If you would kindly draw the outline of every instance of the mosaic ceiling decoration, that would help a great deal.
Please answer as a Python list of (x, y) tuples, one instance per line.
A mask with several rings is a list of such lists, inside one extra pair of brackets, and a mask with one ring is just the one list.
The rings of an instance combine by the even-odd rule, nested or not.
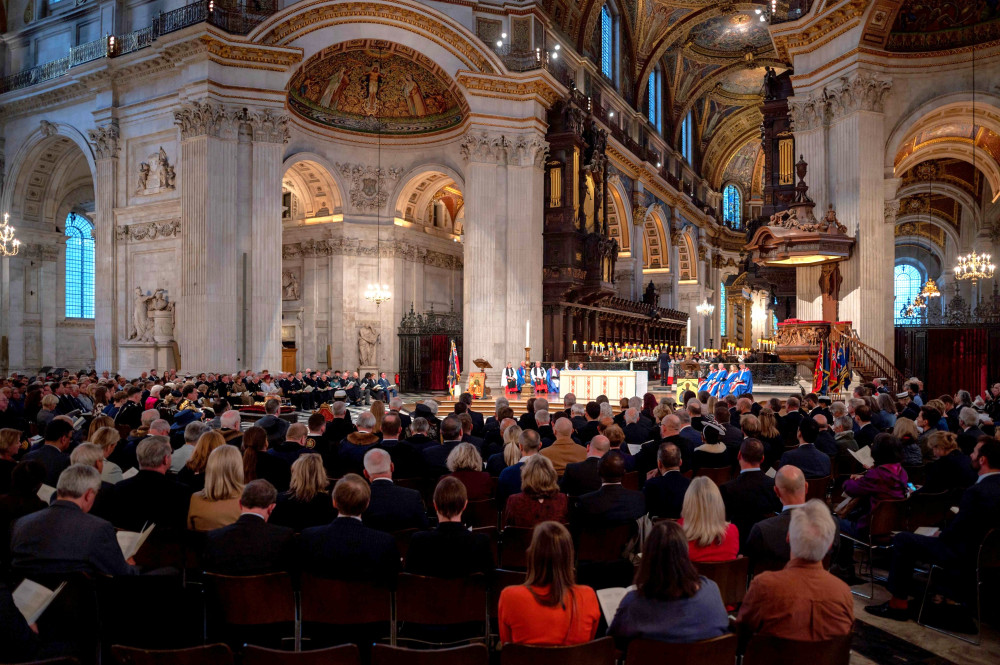
[(918, 52), (948, 50), (1000, 39), (1000, 4), (995, 0), (905, 0), (899, 9), (886, 43), (886, 50), (901, 52)]
[(741, 53), (749, 50), (756, 50), (769, 47), (771, 42), (766, 23), (760, 22), (752, 11), (745, 11), (715, 17), (696, 26), (689, 35), (689, 40), (693, 46), (708, 53), (730, 54), (735, 51)]
[(460, 124), (468, 108), (456, 85), (441, 68), (424, 55), (398, 44), (371, 40), (358, 40), (337, 44), (317, 53), (305, 62), (289, 83), (289, 107), (305, 119), (340, 130), (372, 134), (413, 135), (443, 131)]

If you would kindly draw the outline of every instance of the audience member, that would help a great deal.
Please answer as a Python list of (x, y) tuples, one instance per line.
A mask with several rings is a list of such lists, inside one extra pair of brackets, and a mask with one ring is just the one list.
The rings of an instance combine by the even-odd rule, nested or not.
[(275, 509), (271, 515), (271, 523), (291, 528), (296, 534), (309, 527), (327, 524), (336, 516), (328, 489), (329, 483), (321, 456), (314, 453), (306, 453), (298, 458), (292, 466), (288, 490), (277, 496)]
[(375, 448), (367, 452), (364, 458), (364, 475), (371, 484), (369, 505), (361, 517), (365, 525), (386, 532), (392, 532), (408, 529), (427, 529), (427, 517), (420, 491), (399, 486), (393, 482), (394, 465), (388, 452), (380, 448)]
[[(576, 497), (600, 489), (602, 483), (598, 471), (600, 461), (611, 448), (611, 444), (608, 437), (604, 435), (597, 435), (591, 439), (586, 449), (587, 457), (583, 461), (567, 464), (559, 486), (566, 495)], [(621, 430), (615, 426), (611, 429)]]
[(415, 449), (400, 439), (403, 427), (399, 414), (391, 411), (384, 415), (381, 423), (382, 439), (377, 446), (389, 453), (394, 468), (393, 472), (396, 477), (403, 478), (415, 478), (419, 476), (422, 469), (422, 458)]
[(712, 421), (704, 421), (701, 434), (703, 442), (693, 449), (693, 465), (695, 469), (708, 468), (716, 469), (730, 466), (735, 459), (735, 454), (730, 451), (721, 439), (725, 432), (725, 428)]
[[(255, 425), (263, 429), (266, 433), (269, 446), (275, 446), (283, 442), (290, 423), (279, 416), (281, 403), (278, 398), (272, 397), (266, 400), (264, 404), (264, 409), (265, 415), (256, 421)], [(346, 405), (344, 409), (346, 412)]]
[(209, 531), (206, 536), (202, 562), (207, 571), (234, 576), (257, 575), (290, 570), (292, 563), (294, 530), (268, 522), (275, 509), (277, 493), (273, 485), (266, 480), (256, 479), (246, 484), (239, 500), (240, 516), (235, 523)]
[[(560, 491), (557, 475), (551, 461), (546, 456), (534, 455), (527, 458), (521, 466), (521, 475), (520, 492), (508, 497), (503, 516), (503, 526), (509, 526), (529, 528), (546, 521), (566, 522), (568, 518), (568, 499), (566, 494)], [(598, 439), (604, 437), (595, 436), (591, 443), (592, 447)]]
[(201, 421), (195, 421), (187, 424), (183, 429), (183, 436), (184, 444), (173, 451), (170, 472), (177, 474), (184, 468), (192, 456), (199, 440), (203, 434), (207, 432), (211, 429), (208, 423)]
[(217, 448), (226, 445), (223, 436), (214, 430), (207, 429), (199, 437), (194, 450), (185, 465), (177, 474), (177, 480), (188, 486), (195, 492), (202, 490), (206, 482), (206, 468), (209, 457)]
[[(204, 489), (192, 494), (187, 520), (188, 528), (197, 531), (207, 531), (231, 524), (240, 517), (239, 501), (244, 487), (242, 460), (238, 450), (234, 447), (223, 444), (211, 451), (206, 464)], [(222, 438), (215, 430), (202, 436), (213, 435)]]
[(18, 462), (17, 458), (20, 451), (20, 443), (21, 433), (19, 430), (11, 428), (0, 429), (0, 495), (7, 493), (11, 485), (11, 474)]
[(960, 430), (958, 434), (958, 444), (960, 449), (967, 455), (973, 451), (980, 437), (984, 436), (984, 432), (979, 428), (979, 414), (970, 404), (961, 408), (958, 412), (958, 422)]
[(72, 424), (63, 418), (53, 418), (45, 428), (43, 443), (29, 451), (23, 458), (26, 462), (34, 460), (42, 463), (46, 469), (45, 485), (56, 487), (60, 473), (70, 465), (69, 455), (67, 451), (72, 441), (74, 430)]
[[(562, 418), (557, 420), (553, 428), (557, 437), (552, 445), (542, 449), (540, 453), (551, 461), (558, 475), (562, 476), (568, 464), (585, 461), (587, 454), (586, 449), (574, 441), (572, 437), (573, 431), (573, 425), (569, 419)], [(588, 427), (593, 424), (593, 433), (587, 432), (588, 436), (580, 433), (581, 440), (587, 445), (593, 437), (598, 435), (597, 429), (597, 419), (590, 420), (590, 410), (588, 405)], [(595, 402), (595, 410), (599, 409)]]
[(689, 556), (693, 562), (711, 562), (728, 561), (736, 558), (739, 550), (739, 534), (736, 525), (726, 522), (724, 504), (718, 488), (712, 480), (701, 475), (692, 480), (684, 496), (679, 524), (684, 527), (689, 546)]
[(804, 505), (806, 501), (807, 484), (803, 472), (793, 465), (784, 465), (778, 471), (775, 478), (775, 492), (782, 505), (781, 512), (777, 515), (758, 522), (751, 528), (743, 550), (746, 555), (750, 557), (755, 571), (782, 568), (789, 560), (791, 555), (788, 544), (788, 529), (791, 517), (791, 511)]
[(7, 493), (0, 495), (0, 569), (6, 570), (10, 560), (10, 540), (11, 528), (16, 521), (24, 516), (46, 508), (47, 504), (39, 498), (38, 492), (42, 485), (46, 474), (45, 467), (38, 461), (22, 461), (15, 466), (11, 473), (11, 483)]
[[(518, 429), (515, 445), (519, 454), (519, 459), (506, 467), (499, 474), (495, 494), (495, 498), (498, 508), (503, 511), (509, 497), (521, 491), (521, 472), (523, 465), (526, 460), (540, 451), (542, 444), (537, 432), (522, 432)], [(505, 445), (504, 455), (508, 451)]]
[(679, 447), (672, 443), (662, 443), (659, 448), (657, 463), (656, 475), (646, 480), (643, 489), (646, 505), (650, 516), (672, 519), (676, 519), (680, 517), (685, 494), (691, 481), (681, 473), (681, 469), (683, 461)]
[[(957, 436), (953, 433), (934, 429), (928, 438), (928, 444), (934, 459), (926, 467), (924, 484), (918, 491), (924, 493), (936, 493), (968, 488), (976, 481), (977, 473), (973, 470), (970, 457), (964, 454), (958, 449)], [(923, 409), (930, 409), (926, 405)]]
[(790, 464), (795, 466), (803, 472), (806, 478), (823, 478), (831, 475), (832, 464), (829, 456), (817, 449), (814, 445), (819, 432), (816, 422), (811, 418), (805, 418), (800, 421), (797, 434), (799, 445), (795, 448), (785, 452), (781, 457), (779, 466)]
[(855, 439), (860, 447), (870, 446), (876, 435), (880, 433), (877, 427), (871, 423), (871, 409), (865, 404), (861, 404), (854, 408), (854, 418), (859, 428), (855, 435)]
[(738, 456), (740, 474), (734, 479), (724, 484), (719, 488), (726, 510), (726, 518), (736, 526), (739, 532), (740, 547), (742, 551), (753, 525), (779, 511), (782, 505), (775, 494), (775, 481), (760, 469), (764, 458), (764, 446), (758, 439), (748, 438), (743, 441)]
[(286, 430), (283, 441), (270, 447), (266, 453), (283, 461), (289, 467), (302, 455), (310, 452), (314, 449), (307, 448), (306, 444), (308, 437), (308, 428), (306, 424), (302, 423), (293, 423)]
[(431, 480), (435, 480), (449, 473), (447, 465), (447, 460), (452, 450), (458, 447), (461, 443), (462, 430), (460, 421), (456, 416), (450, 415), (441, 421), (440, 430), (442, 438), (442, 444), (429, 446), (423, 450), (423, 458), (425, 470), (424, 475)]
[(337, 448), (337, 474), (342, 476), (351, 473), (360, 475), (363, 471), (364, 466), (363, 462), (365, 454), (379, 444), (381, 438), (373, 432), (376, 422), (375, 416), (369, 410), (358, 415), (356, 423), (357, 430), (346, 435)]
[(489, 474), (483, 470), (483, 461), (477, 448), (472, 443), (462, 442), (450, 451), (446, 460), (446, 464), (451, 476), (456, 478), (462, 482), (466, 488), (468, 501), (480, 501), (490, 499), (492, 494), (492, 480)]
[(479, 573), (492, 577), (495, 566), (488, 535), (469, 531), (462, 522), (462, 515), (468, 503), (466, 487), (460, 480), (447, 475), (438, 482), (433, 495), (433, 503), (438, 519), (437, 527), (429, 531), (421, 531), (413, 534), (407, 551), (405, 570), (413, 574), (444, 578), (460, 578)]
[(601, 488), (579, 497), (571, 510), (571, 522), (575, 528), (582, 529), (594, 526), (610, 526), (630, 523), (646, 514), (645, 501), (642, 493), (624, 488), (621, 483), (625, 470), (624, 460), (619, 453), (610, 452), (601, 459), (598, 469), (602, 482)]
[(131, 478), (125, 479), (115, 485), (111, 501), (113, 510), (111, 522), (118, 528), (133, 531), (141, 531), (147, 524), (156, 524), (158, 529), (179, 531), (185, 528), (192, 490), (187, 486), (175, 481), (166, 475), (171, 465), (171, 447), (167, 436), (148, 436), (138, 445), (137, 452), (138, 473)]

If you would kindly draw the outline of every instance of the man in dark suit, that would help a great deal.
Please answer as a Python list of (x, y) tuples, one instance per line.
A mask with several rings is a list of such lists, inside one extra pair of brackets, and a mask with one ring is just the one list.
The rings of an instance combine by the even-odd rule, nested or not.
[(333, 419), (328, 422), (325, 429), (325, 436), (329, 445), (331, 450), (335, 451), (343, 439), (348, 435), (356, 430), (356, 428), (350, 419), (346, 402), (338, 401), (340, 402), (334, 402), (331, 408)]
[(437, 441), (433, 439), (429, 436), (429, 429), (430, 425), (426, 419), (421, 417), (417, 417), (412, 420), (410, 428), (410, 435), (406, 437), (405, 444), (413, 449), (422, 456), (422, 452), (428, 447), (433, 445), (437, 445)]
[(602, 487), (602, 482), (598, 472), (600, 461), (610, 450), (610, 442), (605, 435), (596, 435), (587, 446), (587, 458), (580, 462), (570, 463), (566, 465), (565, 471), (559, 483), (561, 491), (569, 496), (581, 496), (598, 490)]
[(245, 486), (240, 499), (241, 516), (235, 523), (207, 532), (203, 558), (205, 569), (211, 572), (234, 576), (256, 575), (290, 570), (293, 562), (293, 546), (294, 532), (291, 528), (269, 524), (268, 520), (275, 507), (277, 491), (269, 481), (257, 478)]
[(387, 532), (393, 532), (411, 528), (422, 529), (427, 528), (427, 518), (420, 492), (416, 490), (398, 486), (392, 480), (394, 469), (390, 454), (385, 449), (375, 448), (366, 453), (364, 457), (364, 474), (371, 484), (369, 505), (361, 517), (366, 526)]
[(383, 417), (381, 429), (383, 439), (376, 446), (389, 453), (394, 468), (393, 473), (400, 478), (415, 478), (419, 476), (422, 470), (422, 457), (416, 449), (400, 439), (402, 424), (398, 414), (390, 412)]
[(857, 443), (860, 448), (871, 445), (875, 437), (880, 433), (879, 429), (871, 423), (871, 410), (868, 406), (863, 404), (856, 407), (854, 415), (855, 420), (860, 428), (855, 437)]
[(624, 489), (620, 483), (625, 472), (624, 458), (618, 453), (610, 452), (602, 458), (598, 468), (602, 483), (601, 488), (578, 498), (571, 513), (571, 523), (577, 530), (593, 526), (608, 526), (627, 523), (637, 519), (646, 513), (645, 500), (641, 492)]
[(466, 412), (458, 415), (460, 421), (462, 426), (462, 441), (473, 445), (484, 459), (489, 458), (486, 453), (487, 447), (484, 439), (473, 435), (473, 422), (470, 413)]
[(538, 434), (544, 445), (552, 444), (556, 437), (551, 421), (551, 417), (548, 411), (536, 411), (535, 416)]
[(408, 431), (411, 425), (411, 419), (410, 415), (402, 411), (403, 403), (402, 399), (398, 397), (393, 397), (389, 403), (390, 410), (388, 412), (398, 416), (402, 425), (402, 432), (404, 433)]
[(492, 577), (495, 567), (489, 538), (486, 534), (470, 532), (462, 522), (462, 515), (467, 505), (467, 492), (463, 483), (451, 476), (440, 479), (432, 497), (438, 520), (436, 529), (416, 533), (412, 536), (406, 556), (406, 572), (426, 576), (444, 578), (460, 578), (479, 573)]
[(256, 422), (255, 425), (264, 429), (267, 434), (268, 444), (273, 447), (280, 444), (285, 441), (285, 435), (289, 427), (290, 423), (279, 417), (280, 409), (280, 401), (276, 398), (270, 398), (266, 400), (264, 407), (265, 415)]
[(459, 398), (459, 402), (465, 404), (468, 412), (473, 422), (472, 436), (482, 437), (485, 425), (485, 421), (482, 414), (472, 409), (473, 399), (472, 395), (467, 392), (463, 392)]
[(793, 396), (786, 399), (786, 415), (781, 417), (779, 423), (779, 429), (783, 440), (786, 446), (794, 444), (796, 440), (799, 426), (805, 416), (799, 409), (800, 405), (799, 399)]
[(780, 510), (781, 504), (774, 490), (775, 482), (760, 469), (764, 456), (764, 446), (758, 439), (748, 438), (742, 442), (738, 456), (740, 475), (719, 487), (726, 509), (727, 520), (736, 525), (739, 531), (741, 548), (743, 547), (753, 525)]
[[(714, 414), (716, 422), (725, 428), (725, 434), (721, 437), (720, 441), (726, 445), (727, 449), (731, 451), (740, 447), (744, 438), (742, 430), (737, 426), (730, 422), (731, 415), (728, 407), (719, 404), (715, 407)], [(730, 456), (735, 457), (735, 455)]]
[(14, 574), (20, 577), (30, 577), (76, 573), (99, 574), (116, 576), (136, 574), (136, 569), (125, 560), (116, 539), (114, 527), (109, 522), (89, 514), (101, 485), (100, 474), (95, 468), (82, 465), (73, 465), (61, 473), (57, 486), (56, 501), (49, 507), (21, 518), (13, 526), (11, 540), (11, 563)]
[(137, 429), (141, 423), (141, 417), (144, 410), (141, 403), (142, 395), (142, 390), (136, 386), (132, 386), (126, 390), (127, 399), (115, 417), (115, 425), (126, 425), (132, 429)]
[(818, 450), (814, 444), (819, 433), (818, 426), (812, 418), (803, 418), (800, 423), (797, 435), (799, 443), (799, 447), (785, 452), (780, 459), (779, 467), (789, 464), (794, 465), (804, 473), (806, 478), (823, 478), (831, 474), (831, 461), (829, 456)]
[(989, 530), (1000, 526), (1000, 441), (990, 440), (976, 444), (972, 454), (972, 463), (978, 474), (977, 482), (962, 494), (957, 515), (953, 518), (937, 537), (922, 536), (904, 531), (894, 537), (887, 586), (893, 597), (884, 604), (865, 607), (866, 611), (877, 616), (904, 621), (909, 618), (908, 601), (915, 566), (918, 561), (943, 566), (947, 572), (956, 572), (962, 568), (974, 569), (979, 548)]
[(577, 424), (574, 420), (574, 427), (581, 443), (585, 446), (595, 436), (599, 433), (600, 405), (595, 401), (591, 401), (586, 404), (585, 409), (585, 425), (581, 428), (576, 426)]
[(282, 442), (272, 446), (266, 453), (284, 461), (290, 466), (302, 455), (307, 453), (311, 453), (314, 449), (307, 448), (306, 444), (309, 439), (307, 425), (303, 423), (293, 423), (286, 430), (284, 438)]
[(788, 531), (791, 515), (790, 511), (805, 504), (807, 487), (805, 477), (799, 469), (791, 465), (782, 467), (776, 474), (774, 490), (782, 506), (781, 511), (778, 515), (759, 521), (751, 527), (742, 550), (759, 570), (778, 569), (790, 560), (790, 550), (788, 542)]
[(625, 444), (641, 444), (646, 442), (653, 438), (653, 434), (640, 419), (640, 410), (631, 407), (625, 411), (623, 431), (625, 438)]
[(440, 477), (449, 473), (446, 462), (449, 453), (461, 443), (462, 430), (459, 418), (449, 414), (441, 423), (440, 431), (443, 439), (442, 445), (430, 445), (423, 452), (425, 477), (435, 480)]
[(111, 521), (118, 528), (139, 532), (147, 523), (155, 523), (159, 530), (173, 529), (182, 530), (186, 528), (186, 520), (190, 502), (191, 489), (173, 480), (166, 475), (171, 465), (171, 446), (166, 436), (150, 436), (143, 440), (137, 448), (138, 473), (134, 477), (120, 481), (115, 485), (112, 497), (113, 512)]
[(979, 421), (978, 413), (973, 407), (963, 407), (959, 412), (958, 419), (961, 432), (958, 436), (958, 444), (963, 453), (970, 454), (975, 448), (980, 437), (984, 436), (984, 432), (978, 427)]
[(393, 586), (400, 567), (400, 556), (393, 536), (364, 525), (360, 520), (370, 501), (370, 488), (363, 478), (355, 474), (348, 474), (339, 480), (334, 487), (332, 501), (339, 515), (329, 525), (307, 528), (301, 533), (298, 542), (297, 560), (302, 571), (321, 577), (371, 583), (382, 586)]
[(685, 493), (691, 481), (681, 473), (682, 455), (680, 448), (672, 443), (662, 443), (658, 449), (657, 469), (658, 475), (646, 480), (643, 490), (648, 511), (651, 516), (675, 519), (679, 518)]
[(46, 469), (45, 484), (55, 488), (61, 472), (71, 465), (67, 451), (73, 438), (74, 430), (72, 424), (62, 417), (56, 417), (46, 427), (42, 444), (29, 452), (23, 457), (24, 461), (34, 460), (43, 464)]
[(639, 451), (634, 457), (635, 469), (640, 475), (640, 481), (644, 481), (648, 473), (658, 467), (659, 450), (663, 443), (670, 443), (677, 447), (681, 458), (682, 472), (687, 470), (690, 465), (689, 457), (693, 456), (693, 447), (688, 440), (680, 435), (681, 428), (680, 419), (677, 414), (670, 414), (662, 419), (660, 425), (659, 439), (642, 445)]
[(817, 438), (815, 444), (816, 448), (828, 456), (834, 457), (838, 455), (839, 449), (834, 432), (829, 428), (826, 416), (819, 412), (813, 419), (817, 426), (818, 430)]
[(691, 460), (693, 450), (703, 444), (701, 433), (692, 426), (692, 418), (689, 412), (683, 408), (672, 414), (677, 417), (680, 427), (678, 434), (686, 443), (687, 450), (682, 449), (682, 454)]

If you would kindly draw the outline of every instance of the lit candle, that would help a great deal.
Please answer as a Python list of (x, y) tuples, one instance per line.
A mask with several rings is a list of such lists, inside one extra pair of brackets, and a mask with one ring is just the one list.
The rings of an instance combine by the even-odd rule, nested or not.
[(530, 320), (529, 320), (527, 321), (526, 322), (526, 339), (525, 346), (526, 348), (530, 347)]

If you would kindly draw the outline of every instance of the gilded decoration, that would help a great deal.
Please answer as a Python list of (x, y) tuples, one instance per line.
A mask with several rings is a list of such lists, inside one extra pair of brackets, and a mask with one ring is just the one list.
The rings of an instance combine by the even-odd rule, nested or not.
[(930, 240), (943, 249), (944, 249), (946, 238), (945, 231), (935, 224), (924, 222), (904, 222), (895, 226), (894, 232), (895, 238), (908, 237), (915, 237), (924, 238)]
[(906, 0), (899, 9), (886, 43), (886, 50), (898, 52), (923, 52), (947, 50), (987, 42), (1000, 38), (1000, 5), (994, 0)]
[[(440, 131), (459, 125), (468, 108), (455, 83), (432, 61), (424, 55), (397, 44), (372, 40), (360, 40), (334, 45), (312, 56), (291, 79), (289, 86), (289, 107), (306, 119), (337, 129), (356, 132), (401, 135), (415, 135)], [(372, 121), (376, 116), (380, 122), (381, 129)]]

